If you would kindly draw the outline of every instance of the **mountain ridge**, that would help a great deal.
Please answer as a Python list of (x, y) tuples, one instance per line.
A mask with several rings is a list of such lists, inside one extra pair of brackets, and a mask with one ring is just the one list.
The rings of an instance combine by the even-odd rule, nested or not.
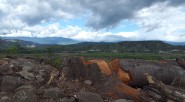
[(68, 38), (60, 37), (5, 37), (2, 39), (6, 39), (9, 40), (7, 39), (12, 40), (20, 40), (33, 42), (39, 44), (52, 44), (63, 45), (74, 44), (79, 42), (79, 41)]
[[(89, 44), (97, 43), (95, 44), (102, 43), (111, 43), (126, 42), (141, 42), (139, 41), (115, 41), (111, 42), (107, 41), (108, 42), (104, 41), (98, 42), (89, 41), (91, 42), (86, 41), (82, 41), (68, 38), (62, 37), (4, 37), (3, 39), (15, 40), (19, 40), (28, 41), (39, 44), (51, 44), (64, 45), (77, 44), (79, 44), (77, 45), (86, 43)], [(180, 46), (185, 46), (185, 42), (178, 42), (166, 41), (162, 41), (171, 45)], [(143, 41), (161, 41), (159, 40), (140, 40)]]

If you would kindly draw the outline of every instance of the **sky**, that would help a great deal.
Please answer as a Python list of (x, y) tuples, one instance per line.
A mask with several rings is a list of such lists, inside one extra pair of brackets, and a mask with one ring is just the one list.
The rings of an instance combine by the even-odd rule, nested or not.
[(0, 36), (15, 37), (19, 36), (30, 37), (64, 37), (84, 41), (92, 41), (96, 42), (103, 41), (109, 42), (116, 41), (120, 41), (153, 40), (158, 40), (180, 42), (185, 42), (185, 0), (0, 0)]

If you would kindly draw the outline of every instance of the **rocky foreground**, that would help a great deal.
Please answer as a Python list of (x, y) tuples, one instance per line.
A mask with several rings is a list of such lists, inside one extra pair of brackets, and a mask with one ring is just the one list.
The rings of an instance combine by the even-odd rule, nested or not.
[[(78, 76), (77, 74), (72, 75), (69, 69), (69, 66), (63, 66), (63, 72), (49, 65), (34, 60), (21, 58), (15, 59), (3, 58), (1, 59), (0, 60), (0, 84), (1, 82), (0, 88), (1, 92), (0, 93), (0, 102), (104, 102), (102, 101), (108, 102), (112, 102), (113, 100), (112, 98), (106, 95), (96, 88), (94, 87), (94, 83), (90, 80), (83, 79)], [(114, 102), (124, 102), (131, 101), (124, 99), (117, 99), (119, 100), (114, 100)], [(78, 65), (76, 64), (70, 65), (78, 68), (80, 67), (79, 63), (74, 60), (76, 62), (71, 62), (74, 63), (78, 63)], [(77, 73), (80, 71), (76, 71)]]
[[(173, 102), (177, 101), (181, 102), (185, 102), (185, 90), (184, 92), (185, 78), (184, 61), (182, 60), (176, 62), (174, 61), (149, 62), (141, 60), (122, 60), (116, 59), (107, 64), (104, 60), (92, 60), (86, 61), (82, 58), (78, 57), (73, 57), (71, 58), (64, 58), (62, 61), (62, 65), (60, 69), (57, 69), (49, 65), (42, 59), (35, 59), (15, 58), (17, 59), (9, 58), (4, 58), (0, 59), (0, 102), (133, 102), (131, 101), (140, 102), (152, 102), (150, 101), (159, 102), (169, 101)], [(158, 79), (162, 81), (158, 81)]]

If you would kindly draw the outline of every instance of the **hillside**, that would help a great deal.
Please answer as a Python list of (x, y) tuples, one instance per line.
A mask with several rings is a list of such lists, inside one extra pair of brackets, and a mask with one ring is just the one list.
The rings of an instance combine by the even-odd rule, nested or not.
[(71, 50), (78, 51), (84, 50), (82, 51), (93, 50), (108, 51), (115, 50), (123, 52), (157, 52), (161, 51), (178, 50), (185, 50), (185, 47), (181, 46), (175, 46), (165, 43), (161, 41), (125, 41), (123, 42), (114, 43), (110, 43), (100, 42), (101, 43), (86, 42), (70, 45), (64, 47), (66, 51), (67, 50)]
[(1, 48), (12, 46), (13, 46), (17, 43), (24, 47), (35, 46), (41, 46), (41, 45), (30, 41), (18, 40), (12, 40), (4, 39), (0, 39), (0, 44)]

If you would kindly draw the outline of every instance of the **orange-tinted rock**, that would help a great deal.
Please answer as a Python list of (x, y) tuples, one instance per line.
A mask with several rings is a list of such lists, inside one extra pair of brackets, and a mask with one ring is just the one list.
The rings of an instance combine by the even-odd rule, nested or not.
[(116, 59), (114, 60), (109, 63), (109, 68), (110, 66), (111, 71), (115, 72), (117, 74), (119, 70), (120, 66), (119, 65), (119, 59)]
[[(124, 98), (134, 100), (138, 100), (138, 97), (139, 91), (125, 84), (125, 83), (129, 83), (131, 80), (129, 73), (128, 73), (120, 68), (120, 64), (118, 59), (114, 60), (108, 64), (103, 60), (92, 60), (86, 61), (82, 58), (73, 58), (68, 60), (66, 65), (69, 65), (65, 67), (64, 66), (63, 73), (65, 74), (72, 74), (72, 76), (76, 78), (76, 74), (80, 73), (80, 77), (86, 80), (90, 80), (95, 87), (111, 97), (115, 99), (122, 98)], [(76, 65), (76, 64), (80, 64), (83, 63), (83, 67), (80, 67)], [(75, 71), (76, 67), (79, 67), (80, 69), (81, 70)], [(66, 67), (68, 71), (69, 70), (70, 73), (65, 72)], [(115, 74), (116, 72), (116, 76)], [(68, 76), (70, 75), (66, 75)], [(76, 63), (77, 62), (79, 63)], [(71, 65), (72, 64), (74, 65)]]
[(116, 60), (111, 61), (109, 64), (110, 69), (114, 72), (115, 72), (118, 78), (119, 79), (124, 83), (126, 84), (131, 82), (132, 81), (131, 77), (129, 73), (125, 71), (120, 68), (120, 64), (119, 59), (114, 59)]
[(137, 100), (139, 99), (138, 94), (139, 96), (139, 91), (134, 88), (131, 87), (123, 83), (121, 80), (117, 79), (117, 77), (113, 75), (112, 75), (108, 77), (102, 82), (102, 87), (99, 89), (102, 91), (106, 94), (110, 96), (114, 99), (125, 98), (123, 99)]
[(125, 95), (127, 99), (138, 100), (139, 98), (138, 99), (139, 91), (138, 90), (129, 86), (125, 84), (120, 82), (119, 84), (115, 85), (115, 89), (119, 97), (121, 97), (121, 95)]
[(102, 73), (103, 74), (107, 76), (111, 75), (111, 71), (107, 63), (103, 60), (90, 60), (88, 61), (87, 61), (83, 64), (89, 64), (96, 63), (99, 67)]

